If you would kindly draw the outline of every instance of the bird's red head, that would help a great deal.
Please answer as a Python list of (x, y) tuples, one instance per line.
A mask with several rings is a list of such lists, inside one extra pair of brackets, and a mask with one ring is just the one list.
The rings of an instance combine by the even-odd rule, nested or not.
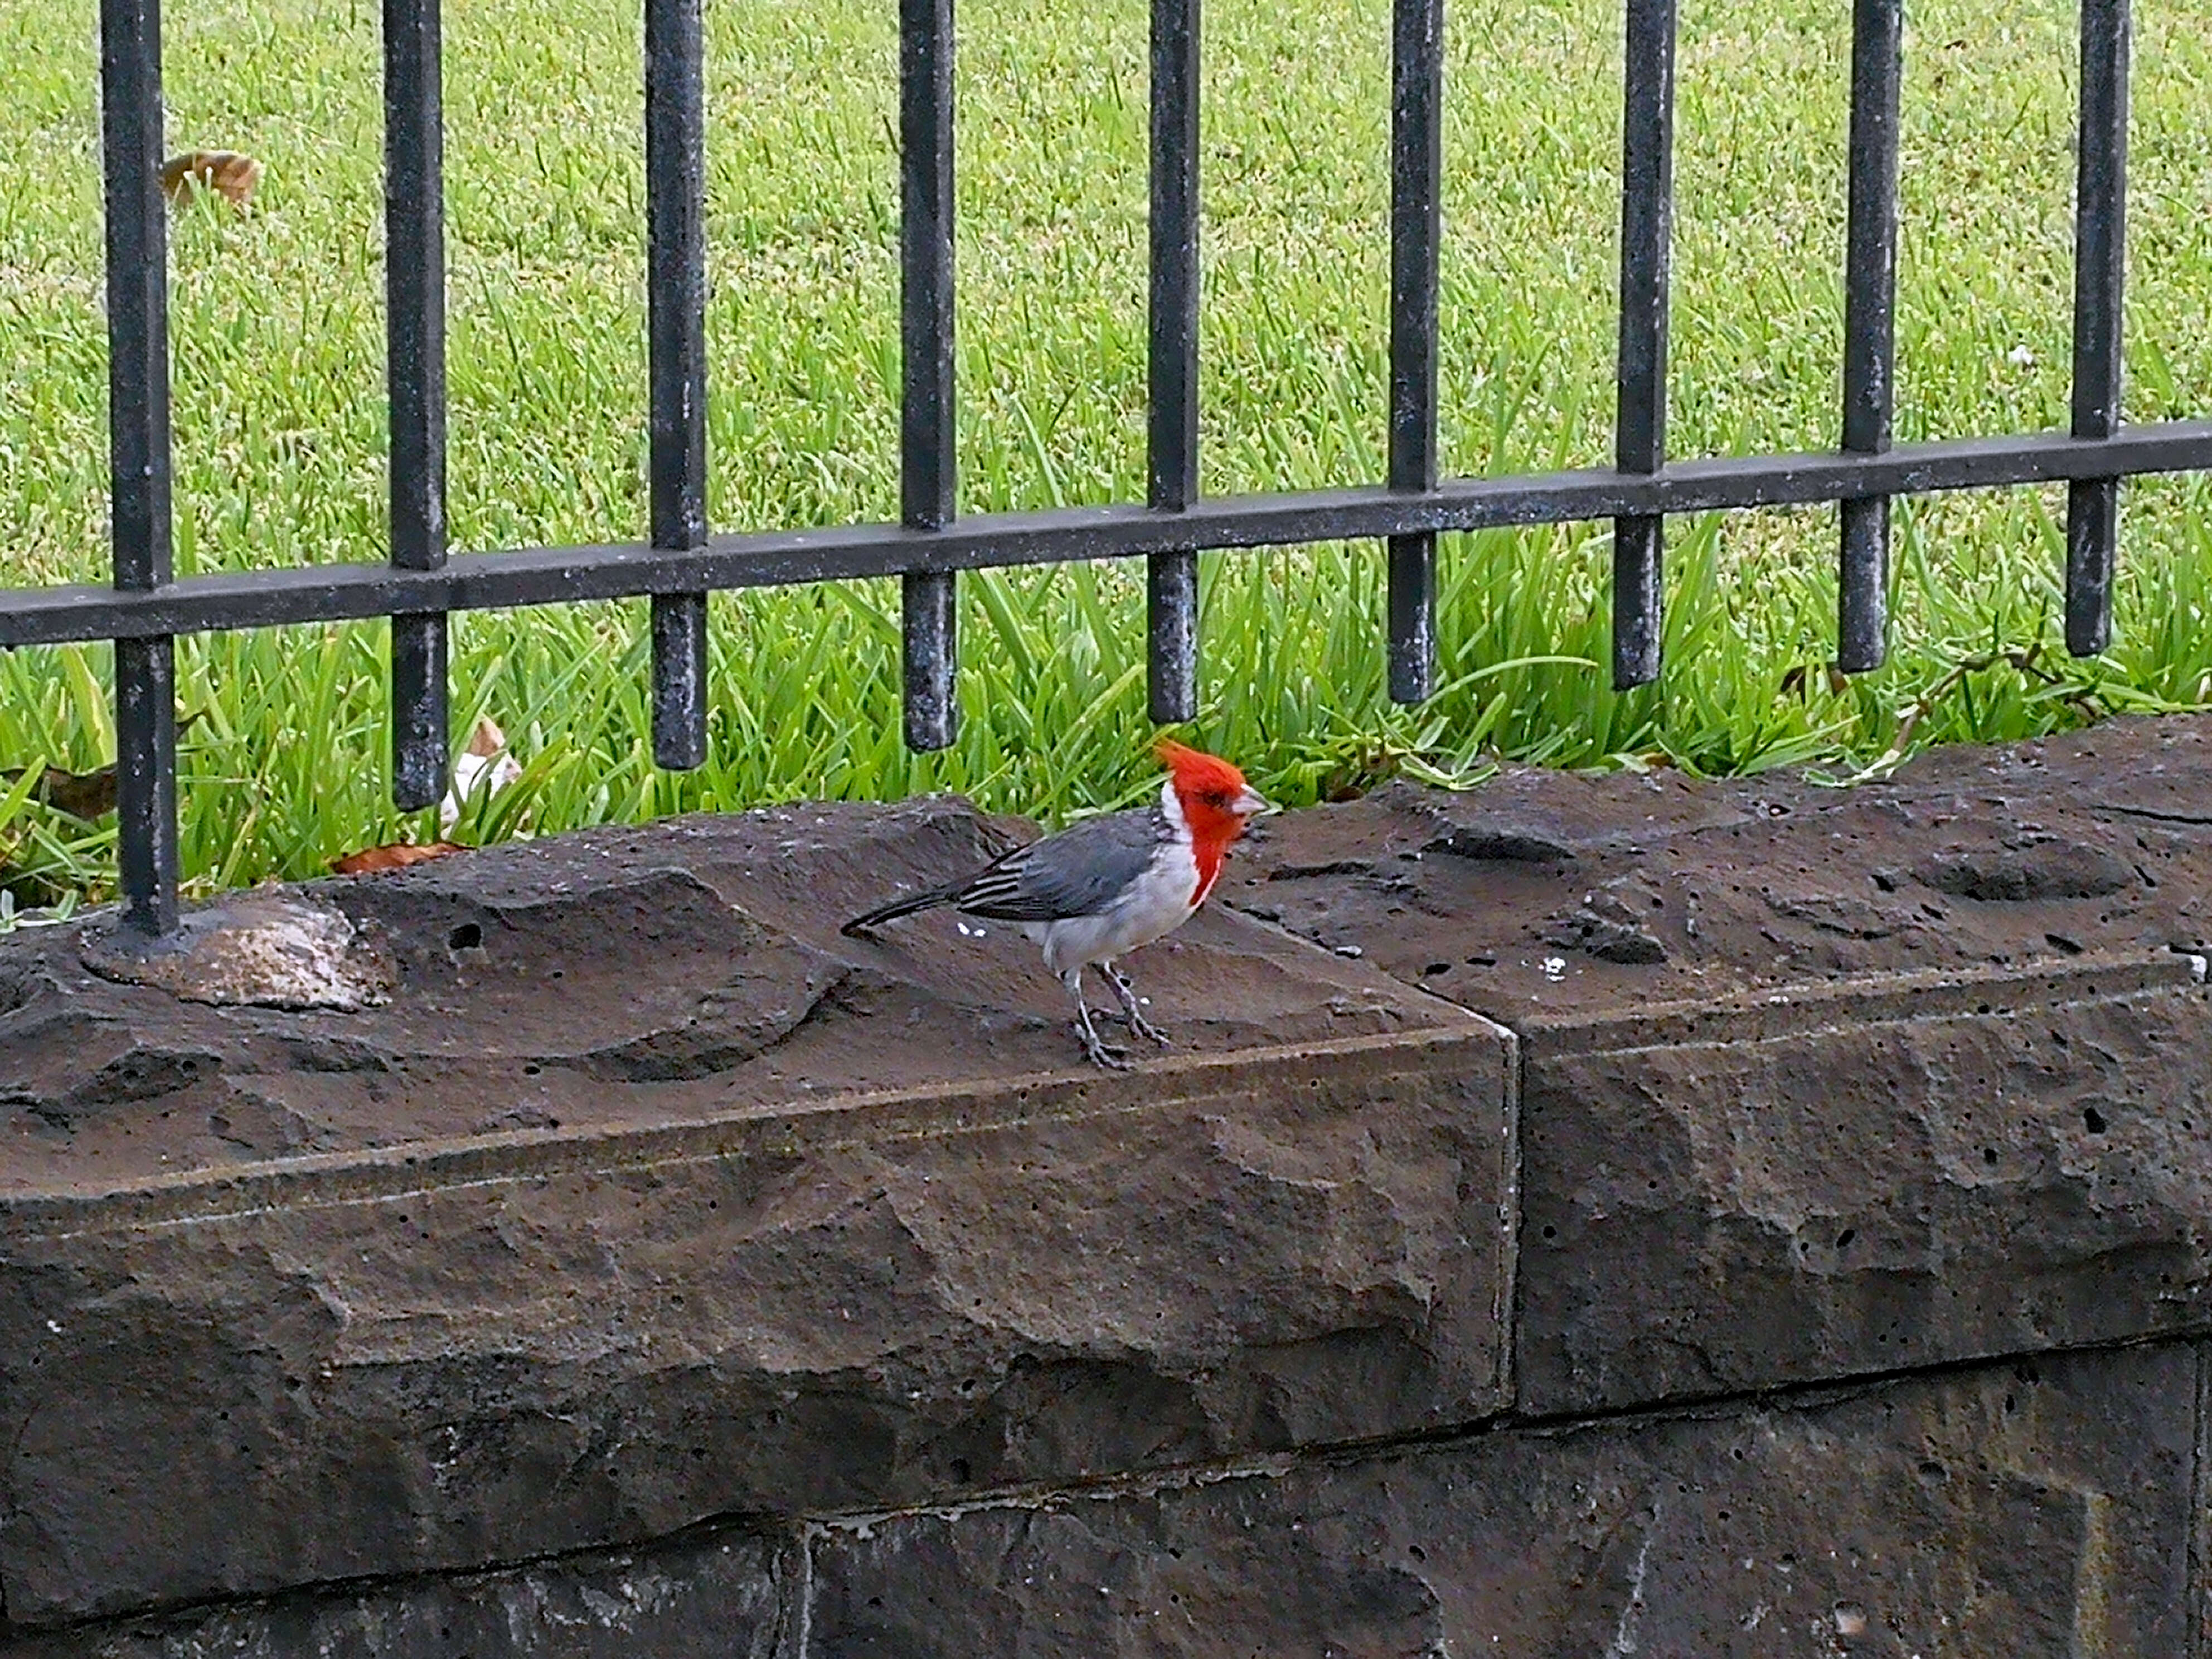
[(1240, 770), (1226, 760), (1164, 738), (1157, 744), (1157, 754), (1170, 771), (1171, 786), (1191, 837), (1200, 879), (1191, 903), (1200, 902), (1216, 880), (1225, 848), (1240, 836), (1250, 817), (1270, 809), (1265, 799), (1249, 787)]

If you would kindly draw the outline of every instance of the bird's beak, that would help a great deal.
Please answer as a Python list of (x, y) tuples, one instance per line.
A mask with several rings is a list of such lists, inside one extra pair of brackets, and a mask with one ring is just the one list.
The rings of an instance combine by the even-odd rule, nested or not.
[(1231, 810), (1241, 817), (1250, 817), (1273, 813), (1279, 809), (1255, 791), (1247, 787), (1232, 803)]

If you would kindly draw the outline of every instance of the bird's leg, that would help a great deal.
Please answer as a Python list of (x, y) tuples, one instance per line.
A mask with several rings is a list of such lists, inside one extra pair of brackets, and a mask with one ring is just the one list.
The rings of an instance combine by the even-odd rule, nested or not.
[(1164, 1047), (1171, 1046), (1171, 1039), (1147, 1019), (1142, 1012), (1131, 981), (1117, 969), (1109, 958), (1098, 964), (1113, 988), (1133, 1034), (1137, 1036), (1148, 1039)]
[(1078, 965), (1062, 976), (1075, 1003), (1077, 1029), (1087, 1060), (1105, 1069), (1127, 1069), (1127, 1064), (1123, 1050), (1109, 1046), (1101, 1040), (1096, 1030), (1081, 988), (1081, 968)]

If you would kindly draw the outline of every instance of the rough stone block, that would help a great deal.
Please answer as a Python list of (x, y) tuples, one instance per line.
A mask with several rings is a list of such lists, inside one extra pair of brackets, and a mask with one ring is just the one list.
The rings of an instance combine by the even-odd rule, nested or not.
[(1224, 884), (1223, 899), (1522, 1031), (1570, 1020), (1632, 1017), (1658, 1004), (1711, 1001), (1891, 975), (2032, 974), (2087, 957), (2209, 952), (2204, 902), (2212, 890), (2212, 720), (2123, 720), (2018, 746), (1946, 746), (1916, 759), (1887, 781), (1849, 789), (1818, 787), (1781, 769), (1736, 780), (1697, 781), (1670, 772), (1595, 776), (1514, 768), (1475, 790), (1449, 793), (1395, 783), (1363, 799), (1270, 820)]
[(1064, 1659), (1123, 1653), (1185, 1659), (1425, 1659), (1439, 1655), (1575, 1656), (1945, 1656), (1947, 1659), (2130, 1659), (2185, 1653), (2198, 1357), (2179, 1346), (2057, 1358), (1892, 1385), (1820, 1403), (1494, 1433), (1455, 1443), (1155, 1490), (945, 1516), (912, 1515), (820, 1534), (813, 1562), (808, 1659), (966, 1659), (982, 1654)]
[(842, 1101), (650, 1131), (504, 1139), (215, 1172), (90, 1199), (51, 1194), (0, 1205), (0, 1562), (9, 1617), (33, 1624), (351, 1577), (462, 1568), (662, 1535), (714, 1515), (822, 1512), (1414, 1431), (1474, 1419), (1506, 1403), (1512, 1141), (1510, 1039), (1471, 1018), (1455, 1031), (1158, 1066), (1138, 1073)]
[(1522, 1409), (1547, 1413), (1714, 1394), (1993, 1355), (2203, 1328), (2212, 1276), (2212, 1054), (2203, 1040), (2209, 1000), (2183, 962), (2087, 964), (2051, 975), (1823, 992), (1738, 1009), (1694, 1010), (1535, 1031), (1526, 1044), (1518, 1371)]
[(325, 1589), (152, 1620), (117, 1621), (8, 1644), (9, 1659), (775, 1659), (782, 1632), (777, 1548), (763, 1538), (726, 1534), (668, 1541), (647, 1553), (574, 1557), (511, 1571)]
[[(971, 871), (1007, 839), (963, 802), (932, 797), (902, 805), (792, 807), (591, 831), (475, 851), (386, 874), (309, 884), (287, 898), (351, 929), (387, 984), (356, 1008), (214, 1006), (151, 983), (119, 982), (97, 923), (0, 936), (0, 1193), (111, 1187), (193, 1170), (526, 1130), (610, 1131), (924, 1086), (1003, 1085), (1045, 1072), (1087, 1072), (1071, 1034), (1067, 994), (1017, 927), (927, 914), (863, 941), (840, 936), (842, 921), (888, 896)], [(1225, 1054), (1405, 1031), (1465, 1029), (1465, 1018), (1373, 969), (1213, 906), (1125, 963), (1183, 1056)], [(196, 998), (215, 994), (228, 971), (220, 944), (256, 935), (215, 915), (194, 924), (200, 947), (167, 966), (189, 972)], [(233, 924), (268, 902), (233, 898), (223, 908)]]
[[(316, 888), (391, 973), (346, 1010), (180, 1000), (54, 927), (0, 941), (0, 1650), (123, 1656), (316, 1649), (412, 1657), (434, 1628), (495, 1655), (687, 1649), (716, 1620), (732, 1652), (821, 1653), (2177, 1653), (2196, 1363), (2173, 1347), (2016, 1362), (2039, 1350), (2203, 1336), (2212, 1221), (2203, 975), (2212, 721), (2122, 722), (2017, 749), (1938, 753), (1869, 788), (1510, 772), (1471, 794), (1390, 789), (1261, 826), (1205, 915), (1139, 960), (1140, 984), (1183, 1046), (1126, 1079), (1077, 1073), (1058, 990), (1011, 931), (924, 916), (872, 943), (836, 934), (845, 915), (977, 863), (1006, 833), (957, 802), (785, 809), (563, 836)], [(1804, 1389), (1920, 1367), (1984, 1364), (1813, 1402)], [(769, 1561), (741, 1539), (781, 1527), (816, 1541)], [(692, 1559), (714, 1516), (733, 1554)]]

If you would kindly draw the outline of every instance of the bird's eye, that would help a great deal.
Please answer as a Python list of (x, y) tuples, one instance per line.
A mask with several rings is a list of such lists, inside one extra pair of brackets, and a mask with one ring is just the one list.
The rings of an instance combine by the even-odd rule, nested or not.
[(1230, 799), (1225, 791), (1217, 790), (1207, 792), (1203, 798), (1208, 805), (1218, 809), (1226, 810), (1230, 805)]

